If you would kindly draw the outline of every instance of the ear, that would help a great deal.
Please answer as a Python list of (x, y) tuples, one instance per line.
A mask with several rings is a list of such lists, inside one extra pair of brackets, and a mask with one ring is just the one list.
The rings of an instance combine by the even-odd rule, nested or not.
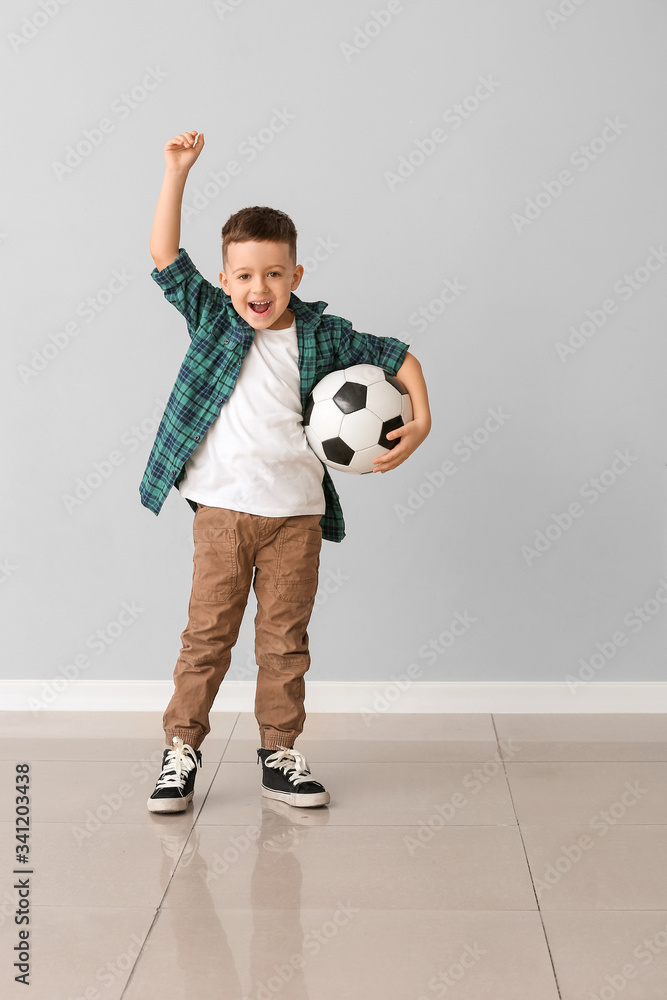
[(224, 272), (219, 272), (219, 279), (223, 290), (226, 294), (230, 295), (229, 287), (229, 283), (227, 278)]
[(298, 287), (301, 282), (304, 273), (304, 269), (302, 265), (297, 265), (295, 268), (291, 283), (291, 290), (294, 291)]

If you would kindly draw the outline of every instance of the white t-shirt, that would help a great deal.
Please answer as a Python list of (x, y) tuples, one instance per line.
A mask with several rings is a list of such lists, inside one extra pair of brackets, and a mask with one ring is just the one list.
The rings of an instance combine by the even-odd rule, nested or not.
[(256, 330), (230, 397), (186, 463), (184, 476), (178, 487), (182, 496), (204, 504), (272, 517), (324, 513), (326, 504), (322, 484), (324, 467), (308, 444), (305, 436), (301, 403), (296, 324), (295, 319), (290, 328), (279, 330)]

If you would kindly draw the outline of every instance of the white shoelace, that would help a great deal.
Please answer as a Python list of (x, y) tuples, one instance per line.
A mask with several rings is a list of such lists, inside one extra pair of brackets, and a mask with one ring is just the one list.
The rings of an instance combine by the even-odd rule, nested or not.
[(308, 765), (305, 756), (291, 748), (277, 747), (277, 752), (267, 757), (264, 762), (269, 767), (282, 770), (288, 779), (292, 784), (297, 785), (304, 782), (313, 780), (308, 769)]
[(174, 748), (168, 750), (165, 759), (162, 772), (156, 784), (156, 790), (175, 786), (182, 790), (188, 775), (198, 764), (194, 751), (189, 744), (184, 744), (183, 740), (177, 737), (173, 737)]

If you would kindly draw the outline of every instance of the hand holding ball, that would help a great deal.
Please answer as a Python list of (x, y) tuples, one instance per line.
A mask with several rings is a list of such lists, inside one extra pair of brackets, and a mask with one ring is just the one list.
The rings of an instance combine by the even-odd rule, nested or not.
[(374, 471), (373, 461), (394, 447), (400, 439), (387, 440), (386, 434), (413, 419), (412, 406), (408, 392), (396, 378), (375, 365), (362, 364), (329, 373), (317, 383), (307, 401), (303, 422), (308, 443), (322, 461), (329, 467), (353, 474), (366, 474)]

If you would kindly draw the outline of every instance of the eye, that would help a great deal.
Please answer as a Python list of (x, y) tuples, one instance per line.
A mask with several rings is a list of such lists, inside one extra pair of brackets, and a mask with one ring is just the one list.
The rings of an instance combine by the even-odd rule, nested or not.
[(238, 279), (241, 280), (244, 278), (245, 278), (250, 276), (246, 274), (243, 274), (238, 276)]
[(276, 271), (274, 271), (269, 273), (269, 276), (275, 275), (275, 276), (279, 277), (281, 276), (280, 272)]

